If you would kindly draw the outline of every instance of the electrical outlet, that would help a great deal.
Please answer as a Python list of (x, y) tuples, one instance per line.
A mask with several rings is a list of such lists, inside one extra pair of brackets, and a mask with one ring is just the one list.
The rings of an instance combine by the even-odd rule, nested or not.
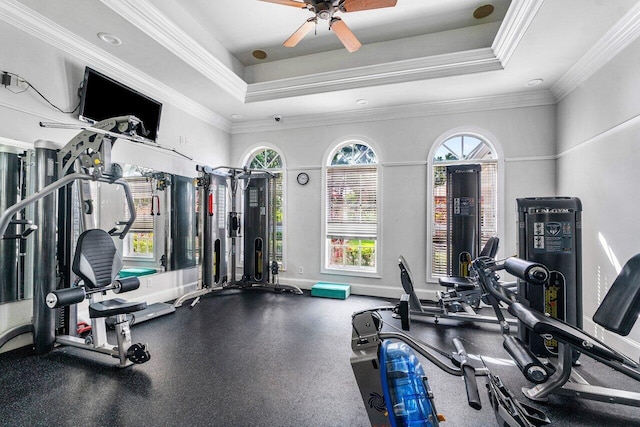
[(303, 267), (301, 266), (299, 266), (298, 271), (299, 274), (303, 274)]
[(152, 280), (151, 278), (147, 278), (146, 281), (146, 285), (147, 287), (151, 287), (152, 285)]

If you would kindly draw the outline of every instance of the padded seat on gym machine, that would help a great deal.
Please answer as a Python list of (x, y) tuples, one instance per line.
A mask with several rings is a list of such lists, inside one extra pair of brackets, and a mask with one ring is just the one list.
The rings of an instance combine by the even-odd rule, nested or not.
[[(473, 290), (476, 285), (475, 281), (468, 277), (453, 276), (449, 277), (443, 277), (438, 280), (440, 285), (448, 288), (452, 288), (458, 291), (468, 291)], [(499, 245), (499, 237), (493, 236), (488, 239), (478, 257), (488, 257), (493, 259), (497, 252)]]
[[(85, 286), (94, 290), (99, 290), (110, 285), (122, 267), (122, 262), (112, 238), (108, 233), (100, 229), (92, 229), (84, 232), (79, 236), (72, 266), (72, 270), (84, 281)], [(146, 302), (131, 302), (118, 298), (91, 303), (89, 307), (90, 318), (107, 317), (139, 311), (147, 307)], [(139, 280), (131, 278), (127, 290), (136, 289), (139, 285)], [(137, 280), (137, 283), (131, 284), (131, 280)]]
[(143, 310), (147, 307), (146, 302), (131, 302), (118, 298), (90, 304), (89, 309), (90, 318), (96, 318), (114, 316), (120, 314), (125, 314)]

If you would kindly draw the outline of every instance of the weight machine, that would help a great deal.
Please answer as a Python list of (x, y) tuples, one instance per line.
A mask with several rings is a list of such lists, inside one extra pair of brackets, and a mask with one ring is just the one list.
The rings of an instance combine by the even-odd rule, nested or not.
[[(557, 341), (557, 359), (553, 364), (550, 359), (541, 359), (527, 346), (527, 342), (510, 335), (508, 325), (502, 321), (503, 345), (525, 377), (536, 385), (521, 389), (526, 397), (532, 400), (545, 402), (550, 394), (555, 394), (611, 403), (640, 407), (640, 393), (590, 384), (574, 368), (574, 355), (576, 351), (599, 362), (632, 379), (640, 382), (640, 364), (635, 360), (619, 352), (574, 325), (536, 310), (516, 295), (498, 284), (497, 271), (504, 270), (533, 286), (543, 287), (551, 275), (546, 266), (517, 258), (510, 258), (499, 262), (479, 259), (474, 261), (472, 267), (478, 275), (479, 283), (487, 294), (498, 317), (503, 316), (498, 308), (499, 301), (508, 305), (509, 312), (517, 318), (530, 333)], [(640, 253), (629, 259), (616, 278), (593, 316), (593, 321), (607, 330), (622, 336), (629, 334), (640, 314)]]
[[(268, 171), (222, 166), (214, 168), (200, 165), (196, 167), (199, 174), (197, 181), (199, 196), (200, 250), (199, 289), (181, 296), (174, 303), (174, 307), (179, 307), (187, 300), (193, 298), (192, 307), (199, 302), (201, 296), (220, 290), (258, 288), (303, 294), (297, 286), (279, 283), (278, 264), (275, 259), (276, 247), (275, 204), (273, 198), (275, 191), (275, 176)], [(236, 279), (238, 238), (243, 238), (244, 249), (243, 264), (243, 273), (240, 280)], [(243, 216), (237, 209), (238, 189), (242, 190), (245, 212)], [(228, 198), (231, 202), (227, 213), (227, 202)], [(227, 242), (231, 246), (227, 253)]]
[[(118, 299), (101, 301), (101, 296), (109, 289), (117, 293), (137, 289), (139, 280), (119, 281), (113, 279), (121, 266), (114, 249), (105, 255), (113, 267), (106, 276), (93, 272), (92, 262), (85, 261), (76, 267), (75, 257), (82, 257), (84, 253), (80, 247), (73, 258), (75, 236), (82, 236), (89, 231), (102, 232), (104, 236), (95, 240), (94, 248), (103, 249), (109, 241), (113, 246), (111, 235), (123, 239), (136, 218), (133, 199), (127, 182), (121, 179), (122, 171), (118, 164), (111, 164), (111, 148), (118, 138), (144, 143), (136, 134), (141, 122), (135, 116), (121, 116), (104, 120), (91, 126), (54, 123), (40, 123), (41, 126), (67, 129), (80, 129), (79, 133), (59, 150), (49, 141), (36, 141), (35, 146), (36, 169), (35, 178), (37, 192), (10, 206), (0, 215), (0, 236), (5, 236), (7, 228), (11, 223), (25, 226), (25, 230), (16, 234), (23, 237), (34, 230), (34, 272), (33, 323), (13, 328), (0, 337), (0, 346), (21, 334), (32, 333), (35, 350), (39, 355), (51, 351), (56, 344), (69, 345), (107, 354), (119, 359), (119, 367), (128, 366), (132, 363), (142, 363), (150, 359), (145, 344), (132, 344), (126, 314), (146, 308), (146, 303), (131, 303)], [(130, 218), (119, 222), (108, 233), (91, 229), (93, 206), (86, 188), (80, 188), (77, 195), (73, 194), (73, 182), (86, 183), (92, 181), (123, 186)], [(91, 340), (84, 340), (76, 336), (77, 317), (75, 311), (67, 307), (84, 300), (88, 295), (91, 301), (89, 308), (92, 326)], [(106, 329), (104, 319), (108, 316), (116, 316), (117, 346), (107, 343)], [(35, 205), (33, 224), (12, 219), (31, 205)], [(83, 209), (83, 215), (73, 216), (72, 209)], [(93, 242), (94, 238), (87, 238), (87, 242)], [(157, 148), (166, 148), (151, 143)]]

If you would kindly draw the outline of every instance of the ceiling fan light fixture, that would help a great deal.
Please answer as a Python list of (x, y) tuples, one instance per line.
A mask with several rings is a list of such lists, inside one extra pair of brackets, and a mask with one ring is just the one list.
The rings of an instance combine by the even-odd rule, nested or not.
[(485, 4), (475, 9), (473, 13), (473, 17), (476, 19), (481, 19), (485, 18), (489, 16), (493, 13), (495, 7), (491, 4)]

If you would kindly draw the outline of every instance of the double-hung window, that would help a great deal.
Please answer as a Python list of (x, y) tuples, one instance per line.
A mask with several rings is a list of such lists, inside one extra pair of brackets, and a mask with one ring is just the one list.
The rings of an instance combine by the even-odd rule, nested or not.
[(378, 161), (375, 152), (365, 143), (349, 143), (336, 149), (330, 158), (326, 173), (325, 269), (370, 273), (377, 273), (378, 240), (378, 221), (379, 199), (378, 191), (379, 171)]
[[(133, 198), (136, 218), (124, 240), (124, 256), (131, 257), (150, 258), (154, 258), (154, 220), (153, 211), (160, 208), (158, 198), (153, 196), (151, 179), (140, 176), (133, 176), (123, 178), (129, 185)], [(128, 220), (128, 210), (125, 205), (125, 215)]]

